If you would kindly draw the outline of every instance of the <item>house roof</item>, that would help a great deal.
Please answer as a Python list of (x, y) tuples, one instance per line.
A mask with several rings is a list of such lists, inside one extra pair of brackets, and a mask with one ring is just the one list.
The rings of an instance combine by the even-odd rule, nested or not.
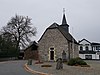
[(57, 28), (62, 34), (69, 42), (73, 42), (77, 44), (78, 44), (76, 40), (72, 37), (72, 35), (65, 30), (62, 26), (57, 24), (58, 23), (53, 23), (52, 25), (48, 27), (42, 36), (39, 41), (40, 41), (45, 33), (48, 29), (53, 29)]
[(91, 43), (91, 45), (100, 45), (100, 43), (93, 43), (95, 42)]
[(91, 44), (91, 42), (85, 39), (83, 39), (79, 41), (79, 43), (85, 40), (86, 41)]
[(79, 41), (79, 43), (83, 41), (84, 40), (91, 44), (92, 46), (95, 45), (100, 45), (100, 43), (91, 42), (85, 39), (81, 39), (83, 40)]
[(53, 24), (48, 27), (49, 29), (56, 28), (59, 26), (58, 24), (54, 22)]
[(32, 48), (35, 49), (33, 48), (38, 47), (38, 45), (36, 41), (32, 41), (34, 42), (30, 44), (24, 51), (29, 50), (27, 49)]

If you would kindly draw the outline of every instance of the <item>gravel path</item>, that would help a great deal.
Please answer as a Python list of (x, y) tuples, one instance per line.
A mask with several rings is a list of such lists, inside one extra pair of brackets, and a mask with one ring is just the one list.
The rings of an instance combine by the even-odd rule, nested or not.
[[(29, 67), (34, 70), (42, 72), (47, 73), (54, 75), (100, 75), (100, 61), (85, 61), (92, 67), (85, 67), (73, 66), (69, 66), (65, 64), (63, 64), (64, 68), (65, 69), (60, 70), (56, 70), (56, 62), (46, 62), (42, 64), (35, 64), (34, 65), (35, 61), (33, 61), (33, 65), (30, 65)], [(40, 66), (44, 64), (48, 64), (53, 66), (51, 67), (44, 67), (44, 68)]]

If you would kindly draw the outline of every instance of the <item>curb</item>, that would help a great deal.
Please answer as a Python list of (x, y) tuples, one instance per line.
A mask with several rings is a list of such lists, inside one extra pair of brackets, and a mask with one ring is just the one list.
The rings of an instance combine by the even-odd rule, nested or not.
[(33, 70), (32, 69), (28, 67), (27, 63), (25, 64), (24, 65), (24, 69), (29, 72), (33, 74), (46, 75), (53, 75), (51, 74), (46, 73)]
[(0, 64), (9, 63), (16, 63), (18, 61), (1, 61)]

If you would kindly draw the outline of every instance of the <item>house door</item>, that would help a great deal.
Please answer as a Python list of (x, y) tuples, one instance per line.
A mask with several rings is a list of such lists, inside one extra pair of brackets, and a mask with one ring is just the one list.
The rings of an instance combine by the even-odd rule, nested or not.
[(50, 51), (50, 60), (54, 60), (54, 51)]
[(92, 55), (85, 55), (85, 59), (92, 59)]

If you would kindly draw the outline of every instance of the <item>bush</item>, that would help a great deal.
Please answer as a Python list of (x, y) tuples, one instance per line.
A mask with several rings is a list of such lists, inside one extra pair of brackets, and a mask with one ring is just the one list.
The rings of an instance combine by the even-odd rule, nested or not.
[(68, 65), (74, 66), (77, 65), (87, 65), (87, 63), (80, 58), (78, 56), (77, 58), (73, 58), (69, 60)]
[(67, 64), (72, 66), (76, 64), (76, 63), (75, 59), (71, 59), (67, 62), (69, 63)]

